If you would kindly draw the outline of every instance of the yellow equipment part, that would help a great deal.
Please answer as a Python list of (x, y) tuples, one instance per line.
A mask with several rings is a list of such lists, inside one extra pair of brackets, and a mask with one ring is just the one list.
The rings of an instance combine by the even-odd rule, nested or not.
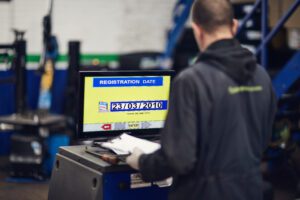
[(47, 60), (45, 64), (45, 70), (41, 80), (41, 90), (45, 91), (49, 90), (52, 86), (53, 82), (54, 71), (53, 62), (51, 60)]

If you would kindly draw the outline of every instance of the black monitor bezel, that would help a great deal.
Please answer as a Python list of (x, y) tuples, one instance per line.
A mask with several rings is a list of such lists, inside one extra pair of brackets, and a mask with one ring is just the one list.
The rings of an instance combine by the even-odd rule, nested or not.
[[(174, 74), (174, 70), (145, 70), (131, 71), (127, 71), (79, 71), (79, 103), (78, 105), (79, 109), (79, 113), (77, 123), (77, 139), (82, 140), (86, 140), (90, 139), (97, 140), (103, 140), (115, 137), (125, 132), (129, 132), (131, 135), (141, 137), (154, 136), (158, 135), (161, 128), (157, 129), (150, 129), (128, 130), (106, 131), (101, 131), (101, 136), (99, 136), (99, 131), (91, 132), (83, 132), (83, 125), (84, 93), (84, 77), (103, 76), (170, 76), (172, 81)], [(170, 89), (171, 92), (171, 86)]]

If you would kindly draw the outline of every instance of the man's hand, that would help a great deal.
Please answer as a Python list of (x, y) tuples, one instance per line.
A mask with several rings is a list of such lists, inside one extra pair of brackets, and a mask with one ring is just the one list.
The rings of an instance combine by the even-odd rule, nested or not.
[(133, 168), (137, 170), (139, 170), (139, 159), (142, 154), (144, 154), (144, 152), (138, 148), (134, 148), (133, 152), (126, 158), (126, 163), (132, 167)]

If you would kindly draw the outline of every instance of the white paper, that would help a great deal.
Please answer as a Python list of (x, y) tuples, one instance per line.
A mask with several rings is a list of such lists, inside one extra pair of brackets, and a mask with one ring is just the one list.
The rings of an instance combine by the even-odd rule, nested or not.
[(149, 154), (157, 150), (161, 147), (160, 144), (152, 142), (147, 140), (134, 137), (124, 133), (120, 137), (110, 140), (111, 141), (101, 143), (101, 146), (112, 150), (117, 154), (120, 155), (132, 153), (134, 148), (138, 148), (142, 150), (145, 154)]

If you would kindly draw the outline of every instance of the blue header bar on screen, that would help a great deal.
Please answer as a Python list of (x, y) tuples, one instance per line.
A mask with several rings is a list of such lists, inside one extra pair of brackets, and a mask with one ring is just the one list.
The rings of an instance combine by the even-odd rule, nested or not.
[(153, 86), (162, 86), (163, 84), (163, 77), (131, 77), (127, 78), (93, 78), (93, 87), (134, 87)]

